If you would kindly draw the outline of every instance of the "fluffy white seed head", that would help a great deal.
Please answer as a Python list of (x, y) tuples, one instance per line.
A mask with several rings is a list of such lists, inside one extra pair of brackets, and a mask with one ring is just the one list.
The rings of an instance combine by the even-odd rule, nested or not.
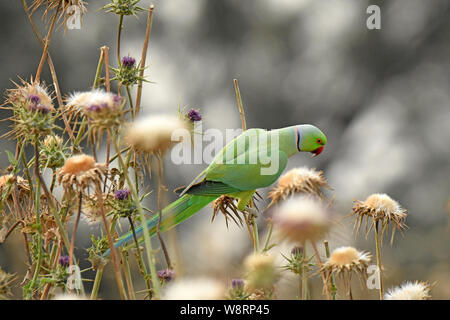
[(226, 290), (224, 285), (214, 279), (206, 278), (192, 278), (178, 281), (171, 283), (167, 286), (163, 294), (163, 299), (168, 300), (217, 300), (224, 299)]
[(385, 300), (427, 300), (431, 298), (430, 291), (431, 287), (428, 283), (424, 282), (414, 281), (416, 282), (407, 282), (403, 284), (399, 287), (389, 290), (385, 295)]
[(273, 216), (273, 220), (274, 226), (281, 235), (293, 241), (300, 242), (307, 240), (315, 241), (323, 237), (331, 225), (331, 218), (328, 209), (319, 201), (307, 196), (298, 196), (283, 203), (275, 212)]
[(131, 124), (126, 130), (124, 139), (127, 144), (131, 146), (136, 150), (144, 153), (153, 154), (163, 154), (176, 143), (181, 142), (176, 140), (183, 129), (187, 130), (185, 122), (177, 117), (163, 115), (158, 116), (152, 116), (140, 119)]

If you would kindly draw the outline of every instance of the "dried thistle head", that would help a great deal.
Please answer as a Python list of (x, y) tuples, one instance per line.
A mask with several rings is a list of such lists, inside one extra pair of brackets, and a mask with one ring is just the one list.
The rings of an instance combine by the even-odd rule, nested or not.
[(187, 133), (183, 130), (187, 130), (185, 123), (177, 117), (167, 116), (151, 116), (136, 121), (127, 126), (124, 136), (125, 143), (133, 148), (136, 152), (149, 155), (163, 156), (166, 152), (176, 144), (180, 142), (179, 140), (174, 140)]
[(46, 21), (51, 15), (55, 14), (55, 10), (60, 10), (56, 13), (58, 16), (57, 21), (60, 22), (60, 25), (64, 25), (65, 32), (70, 27), (69, 22), (73, 19), (79, 19), (79, 23), (81, 24), (83, 15), (87, 12), (86, 2), (81, 0), (34, 0), (30, 7), (32, 14), (41, 7), (45, 7), (43, 17)]
[(389, 290), (385, 295), (385, 300), (427, 300), (431, 299), (430, 291), (432, 287), (429, 283), (416, 281), (414, 282), (407, 282), (398, 287)]
[(2, 199), (6, 199), (5, 200), (9, 198), (14, 187), (15, 186), (17, 185), (19, 193), (18, 197), (23, 197), (30, 194), (30, 188), (28, 184), (28, 181), (19, 176), (15, 176), (12, 174), (6, 174), (8, 175), (4, 175), (0, 176), (0, 191), (2, 195)]
[(307, 240), (316, 241), (322, 238), (328, 231), (332, 223), (332, 219), (330, 211), (324, 204), (315, 198), (314, 197), (301, 195), (303, 196), (297, 196), (284, 202), (274, 213), (272, 217), (272, 220), (274, 227), (278, 232), (281, 237), (299, 243), (303, 243)]
[(57, 182), (61, 184), (68, 189), (73, 189), (75, 184), (76, 189), (81, 191), (94, 184), (100, 184), (102, 180), (102, 175), (106, 175), (106, 165), (97, 163), (93, 157), (83, 154), (70, 157), (66, 160), (64, 166), (57, 171)]
[(272, 255), (264, 254), (252, 254), (247, 256), (244, 262), (244, 265), (246, 269), (246, 273), (245, 277), (247, 285), (251, 289), (268, 289), (272, 288), (279, 275), (276, 270), (274, 263), (274, 258)]
[(9, 299), (10, 296), (12, 296), (11, 288), (11, 284), (16, 280), (16, 278), (15, 274), (10, 274), (4, 271), (0, 268), (0, 300), (5, 300)]
[(269, 192), (268, 196), (271, 200), (269, 207), (274, 204), (276, 204), (295, 194), (302, 193), (314, 195), (320, 198), (323, 198), (323, 188), (331, 189), (321, 171), (317, 171), (314, 169), (309, 169), (305, 167), (301, 167), (299, 168), (295, 168), (289, 171), (280, 177), (276, 186)]
[[(82, 205), (82, 213), (85, 220), (89, 225), (93, 225), (102, 222), (102, 218), (101, 209), (98, 202), (97, 195), (90, 195), (86, 197), (85, 196)], [(106, 214), (114, 209), (111, 204), (113, 200), (113, 195), (109, 193), (102, 193), (103, 201), (103, 209), (105, 214)]]
[(70, 118), (82, 114), (86, 116), (89, 122), (89, 129), (94, 137), (103, 134), (103, 132), (112, 128), (116, 128), (123, 122), (125, 112), (123, 111), (124, 101), (121, 97), (113, 93), (98, 89), (93, 89), (95, 90), (84, 92), (75, 92), (66, 99), (65, 111)]
[[(0, 227), (6, 227), (7, 222), (15, 223), (15, 221), (11, 221), (10, 216), (6, 214), (9, 211), (16, 218), (12, 220), (20, 219), (20, 215), (16, 207), (15, 208), (14, 197), (18, 202), (18, 204), (24, 206), (22, 207), (27, 207), (30, 202), (30, 189), (28, 181), (19, 176), (15, 176), (12, 174), (8, 174), (6, 175), (0, 176), (0, 191), (1, 195), (0, 200), (0, 217), (4, 216), (0, 221)], [(17, 188), (17, 194), (14, 194), (16, 186)], [(0, 235), (0, 239), (2, 238)]]
[(49, 213), (47, 205), (45, 206), (40, 215), (40, 222), (38, 225), (37, 222), (36, 215), (27, 215), (23, 220), (23, 226), (21, 230), (22, 233), (31, 235), (41, 233), (44, 241), (44, 245), (46, 246), (53, 241), (59, 240), (61, 239), (56, 221), (53, 214)]
[(224, 299), (225, 295), (225, 288), (223, 284), (214, 279), (206, 278), (194, 278), (190, 279), (185, 279), (178, 281), (172, 282), (167, 286), (163, 295), (163, 300), (219, 300)]
[(212, 219), (211, 217), (211, 222), (213, 222), (215, 218), (218, 214), (220, 212), (224, 215), (226, 224), (228, 228), (228, 219), (231, 219), (237, 225), (243, 226), (243, 221), (240, 214), (245, 214), (238, 210), (236, 203), (236, 199), (225, 195), (223, 195), (218, 198), (212, 202), (213, 212)]
[(364, 280), (367, 276), (367, 269), (371, 260), (371, 255), (365, 252), (361, 252), (352, 247), (341, 247), (334, 250), (331, 254), (327, 261), (323, 264), (320, 271), (325, 272), (326, 278), (329, 281), (331, 281), (331, 277), (333, 273), (339, 275), (343, 278), (347, 288), (348, 288), (350, 284), (351, 274), (354, 273), (360, 276), (360, 279)]
[(56, 119), (55, 110), (53, 105), (52, 98), (44, 84), (32, 81), (29, 83), (21, 79), (21, 84), (15, 83), (16, 88), (7, 90), (7, 97), (4, 108), (12, 111), (13, 115), (9, 118), (13, 123), (13, 129), (4, 136), (12, 137), (18, 140), (26, 141), (37, 135), (41, 136), (45, 136), (51, 133), (57, 127), (54, 123)]
[[(365, 225), (366, 235), (370, 232), (370, 230), (380, 224), (381, 228), (381, 239), (383, 238), (383, 234), (389, 227), (392, 223), (392, 229), (391, 244), (392, 244), (396, 230), (402, 230), (406, 228), (405, 220), (407, 216), (406, 209), (402, 208), (398, 202), (394, 200), (386, 194), (372, 194), (363, 202), (358, 200), (354, 201), (354, 205), (352, 209), (352, 213), (355, 217), (355, 228), (358, 233), (365, 218), (366, 220), (366, 227)], [(370, 228), (369, 225), (369, 219), (370, 221)]]

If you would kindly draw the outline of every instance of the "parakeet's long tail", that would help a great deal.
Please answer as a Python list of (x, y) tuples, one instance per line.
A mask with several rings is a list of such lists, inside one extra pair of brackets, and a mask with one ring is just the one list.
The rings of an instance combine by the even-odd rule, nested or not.
[[(203, 208), (208, 204), (218, 198), (218, 196), (202, 196), (186, 194), (170, 204), (162, 210), (162, 220), (160, 226), (160, 232), (167, 231), (190, 217)], [(156, 234), (159, 215), (155, 214), (146, 221), (150, 236), (152, 236)], [(130, 231), (119, 238), (114, 245), (117, 248), (125, 244), (133, 239), (133, 233)], [(140, 244), (143, 240), (143, 226), (141, 225), (134, 230)], [(110, 250), (107, 250), (104, 254), (109, 256)]]

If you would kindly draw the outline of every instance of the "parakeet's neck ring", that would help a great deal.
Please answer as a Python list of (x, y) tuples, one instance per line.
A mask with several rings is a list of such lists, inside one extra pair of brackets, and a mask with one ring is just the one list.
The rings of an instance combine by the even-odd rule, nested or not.
[(296, 143), (297, 149), (300, 153), (301, 151), (300, 147), (301, 141), (301, 136), (300, 131), (299, 131), (297, 126), (294, 127), (296, 134)]

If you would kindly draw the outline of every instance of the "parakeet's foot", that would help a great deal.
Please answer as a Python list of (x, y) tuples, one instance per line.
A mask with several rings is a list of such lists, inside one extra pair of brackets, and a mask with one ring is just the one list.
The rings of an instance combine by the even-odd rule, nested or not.
[(238, 199), (237, 209), (241, 211), (244, 211), (247, 205), (249, 204), (252, 199), (255, 192), (255, 190), (250, 190), (248, 191), (244, 191), (231, 194), (229, 195), (231, 196), (237, 199)]

